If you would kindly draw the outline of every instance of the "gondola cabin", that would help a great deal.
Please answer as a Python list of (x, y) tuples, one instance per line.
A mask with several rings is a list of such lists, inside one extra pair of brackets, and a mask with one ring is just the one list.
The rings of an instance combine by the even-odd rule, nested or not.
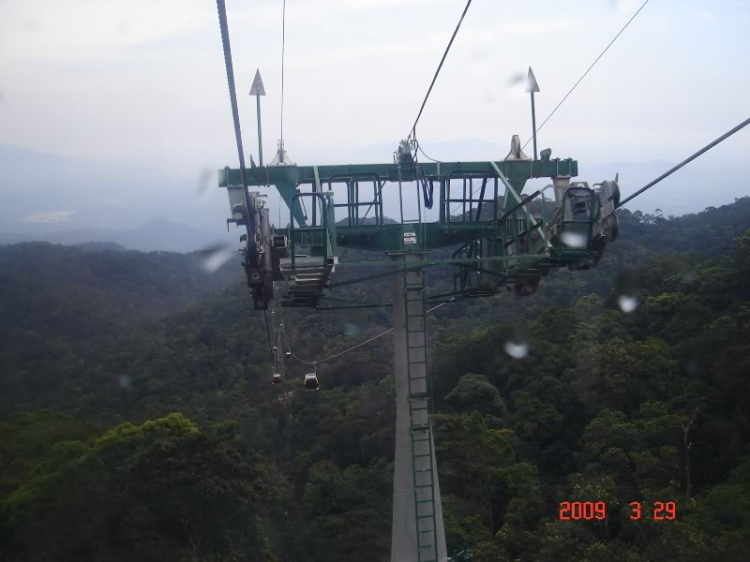
[(307, 373), (304, 378), (304, 387), (306, 391), (315, 391), (319, 390), (319, 382), (316, 373)]
[(272, 385), (276, 385), (282, 382), (283, 376), (279, 373), (273, 373), (271, 383), (272, 381)]
[(292, 353), (289, 351), (287, 351), (285, 355), (286, 359), (289, 360), (292, 358)]

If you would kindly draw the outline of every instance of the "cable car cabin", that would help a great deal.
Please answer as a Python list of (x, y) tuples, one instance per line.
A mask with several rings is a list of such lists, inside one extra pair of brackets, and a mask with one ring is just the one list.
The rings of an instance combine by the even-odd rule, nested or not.
[(273, 373), (271, 383), (272, 381), (272, 385), (276, 385), (282, 382), (283, 376), (279, 373)]
[(567, 265), (570, 270), (584, 270), (595, 266), (601, 257), (607, 242), (616, 240), (618, 233), (618, 222), (615, 210), (620, 197), (618, 184), (616, 180), (596, 184), (594, 189), (589, 188), (586, 182), (573, 183), (564, 193), (561, 208), (561, 220), (552, 229), (552, 243), (556, 248), (557, 257), (574, 259)]
[(315, 391), (319, 390), (319, 382), (316, 373), (307, 373), (304, 378), (304, 387), (306, 391)]
[(291, 352), (287, 351), (285, 355), (286, 359), (289, 360), (293, 357), (292, 356)]
[(560, 237), (562, 244), (561, 249), (563, 255), (586, 255), (590, 247), (593, 231), (593, 225), (600, 217), (600, 207), (599, 200), (594, 191), (585, 184), (574, 184), (565, 191), (563, 204)]

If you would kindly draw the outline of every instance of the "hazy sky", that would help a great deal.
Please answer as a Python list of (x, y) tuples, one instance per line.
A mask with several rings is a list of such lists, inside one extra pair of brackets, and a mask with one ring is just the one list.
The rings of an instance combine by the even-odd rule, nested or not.
[[(203, 0), (0, 0), (0, 143), (86, 159), (157, 165), (169, 174), (192, 179), (205, 169), (237, 164), (215, 1)], [(555, 156), (571, 156), (583, 163), (678, 161), (750, 115), (750, 0), (652, 0), (540, 134), (540, 147), (551, 146)], [(354, 159), (353, 154), (380, 154), (366, 159), (384, 161), (409, 130), (442, 53), (464, 5), (464, 0), (287, 0), (285, 135), (288, 154), (301, 165)], [(639, 0), (474, 0), (417, 130), (424, 148), (454, 141), (477, 140), (502, 146), (502, 154), (477, 154), (476, 159), (503, 158), (513, 133), (526, 139), (530, 130), (529, 101), (521, 86), (509, 86), (512, 77), (532, 66), (542, 89), (536, 100), (540, 120), (545, 117), (643, 1)], [(226, 0), (246, 151), (257, 155), (255, 103), (247, 94), (256, 68), (260, 67), (268, 96), (263, 99), (264, 152), (270, 160), (279, 132), (282, 0)], [(750, 145), (750, 131), (744, 131), (704, 158), (707, 164), (745, 162)]]

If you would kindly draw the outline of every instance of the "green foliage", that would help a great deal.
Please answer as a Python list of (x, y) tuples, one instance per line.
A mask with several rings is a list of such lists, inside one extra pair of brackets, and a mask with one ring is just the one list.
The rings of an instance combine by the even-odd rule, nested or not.
[(475, 410), (484, 413), (502, 417), (507, 413), (507, 407), (496, 387), (492, 385), (486, 377), (482, 375), (467, 374), (460, 379), (457, 385), (445, 398), (446, 403), (460, 410)]
[(14, 527), (16, 543), (23, 543), (32, 558), (54, 549), (56, 559), (95, 559), (99, 554), (114, 559), (181, 560), (188, 552), (194, 557), (232, 556), (249, 548), (255, 551), (249, 560), (265, 561), (274, 559), (264, 544), (263, 516), (273, 500), (272, 481), (266, 464), (231, 437), (201, 432), (197, 426), (179, 414), (172, 415), (138, 425), (125, 423), (86, 443), (63, 441), (52, 447), (45, 459), (32, 470), (27, 480), (14, 490), (2, 504), (8, 522)]
[(307, 555), (314, 559), (337, 561), (355, 560), (372, 561), (381, 560), (390, 547), (389, 535), (390, 529), (390, 506), (387, 500), (391, 489), (392, 465), (381, 460), (366, 468), (353, 464), (343, 470), (328, 461), (320, 461), (311, 467), (301, 502), (304, 518), (303, 528), (308, 550)]
[[(0, 350), (0, 559), (16, 560), (179, 561), (373, 561), (387, 560), (390, 538), (394, 418), (392, 344), (389, 337), (320, 365), (321, 393), (302, 393), (299, 377), (310, 367), (290, 361), (285, 383), (271, 388), (264, 319), (254, 312), (245, 287), (224, 271), (212, 278), (199, 273), (197, 256), (101, 252), (32, 244), (0, 248), (0, 340), (11, 343)], [(531, 300), (505, 295), (442, 307), (430, 318), (436, 448), (449, 551), (471, 550), (477, 562), (569, 560), (631, 562), (652, 560), (743, 561), (750, 546), (750, 412), (750, 292), (746, 281), (750, 268), (750, 198), (727, 207), (673, 220), (621, 210), (621, 238), (591, 272), (552, 271)], [(297, 355), (308, 360), (333, 355), (389, 326), (388, 312), (283, 310), (287, 336)], [(607, 501), (607, 521), (557, 521), (559, 501)], [(677, 521), (631, 520), (629, 502), (677, 501)], [(619, 310), (616, 279), (625, 271), (635, 280), (639, 307), (629, 314)], [(378, 302), (387, 289), (387, 279), (346, 288), (343, 297)], [(513, 358), (505, 343), (522, 339), (530, 348), (525, 358)], [(437, 271), (429, 276), (434, 289), (449, 288), (452, 272)]]

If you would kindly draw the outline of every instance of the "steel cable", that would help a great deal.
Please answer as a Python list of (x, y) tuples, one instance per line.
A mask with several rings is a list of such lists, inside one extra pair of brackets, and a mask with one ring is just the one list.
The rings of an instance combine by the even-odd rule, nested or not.
[(282, 46), (281, 69), (281, 101), (280, 124), (280, 138), (283, 147), (283, 126), (284, 104), (284, 73), (285, 51), (285, 12), (286, 0), (283, 0), (282, 27)]
[[(285, 326), (281, 328), (285, 343), (290, 354), (298, 361), (305, 364), (312, 365), (319, 364), (338, 357), (367, 344), (385, 335), (394, 331), (394, 327), (380, 333), (373, 337), (352, 347), (333, 355), (317, 361), (310, 362), (297, 357), (292, 351), (287, 339), (285, 332)], [(456, 300), (455, 297), (447, 301), (443, 302), (432, 308), (427, 310), (425, 314), (432, 312), (445, 305)]]
[[(552, 111), (545, 119), (535, 132), (539, 132), (583, 80), (617, 40), (632, 22), (651, 0), (646, 0), (617, 34), (589, 67)], [(460, 205), (460, 202), (449, 212), (452, 216)], [(522, 147), (522, 149), (526, 147), (533, 138), (532, 136)], [(472, 197), (480, 190), (477, 188), (472, 195)], [(418, 147), (421, 152), (427, 156), (422, 149)]]
[[(645, 0), (645, 1), (619, 32), (617, 34), (589, 67), (552, 111), (545, 119), (540, 126), (536, 129), (535, 133), (538, 133), (556, 112), (594, 67), (598, 62), (639, 14), (651, 0)], [(533, 135), (522, 147), (522, 149), (526, 147), (533, 138)]]
[(617, 209), (652, 187), (683, 167), (711, 149), (745, 127), (750, 123), (750, 117), (739, 124), (692, 155), (660, 176), (619, 203)]
[(412, 138), (415, 134), (416, 127), (425, 107), (434, 85), (445, 61), (449, 51), (458, 32), (466, 14), (473, 0), (468, 0), (466, 5), (456, 27), (446, 48), (431, 82), (416, 119), (410, 131), (408, 138)]

